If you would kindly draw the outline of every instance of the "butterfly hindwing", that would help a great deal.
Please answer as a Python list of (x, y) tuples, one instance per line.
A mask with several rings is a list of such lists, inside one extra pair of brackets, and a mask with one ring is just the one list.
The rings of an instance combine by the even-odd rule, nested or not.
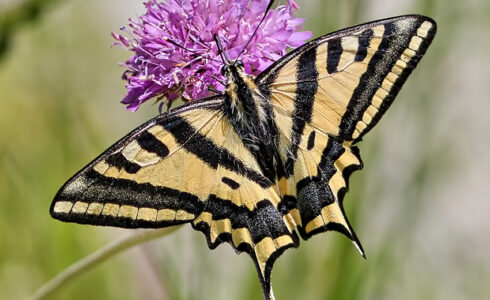
[[(360, 247), (356, 237), (343, 212), (342, 201), (348, 187), (348, 179), (351, 173), (362, 168), (362, 163), (357, 146), (351, 146), (351, 142), (346, 142), (317, 130), (313, 126), (305, 125), (304, 134), (307, 138), (302, 140), (297, 149), (297, 157), (294, 164), (294, 172), (287, 177), (281, 179), (281, 191), (283, 198), (281, 205), (281, 211), (286, 215), (290, 215), (294, 220), (302, 237), (306, 239), (319, 232), (332, 229), (342, 232), (354, 241)], [(276, 111), (276, 120), (283, 119)], [(285, 138), (285, 132), (280, 132), (281, 138)]]
[(303, 238), (307, 238), (316, 233), (330, 229), (334, 229), (344, 233), (360, 246), (343, 212), (342, 201), (348, 186), (348, 178), (352, 171), (362, 168), (362, 163), (356, 147), (351, 145), (357, 142), (375, 125), (392, 102), (397, 93), (428, 47), (435, 33), (436, 25), (430, 18), (416, 15), (411, 15), (382, 20), (353, 27), (329, 34), (310, 42), (291, 52), (257, 77), (256, 82), (262, 93), (268, 96), (273, 106), (275, 120), (280, 132), (279, 151), (284, 162), (286, 175), (282, 180), (283, 213), (293, 216)]

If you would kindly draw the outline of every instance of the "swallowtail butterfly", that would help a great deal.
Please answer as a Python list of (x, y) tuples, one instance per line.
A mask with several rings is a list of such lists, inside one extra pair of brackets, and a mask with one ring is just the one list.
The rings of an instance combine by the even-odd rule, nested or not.
[(330, 230), (339, 231), (352, 240), (362, 254), (362, 248), (344, 213), (342, 203), (351, 173), (362, 168), (362, 162), (356, 144), (374, 127), (391, 104), (405, 81), (426, 51), (436, 32), (436, 23), (429, 18), (418, 15), (406, 15), (363, 24), (328, 34), (307, 43), (284, 56), (256, 77), (247, 75), (239, 61), (227, 62), (223, 72), (227, 79), (225, 91), (219, 95), (191, 102), (151, 119), (124, 137), (76, 174), (59, 190), (49, 211), (55, 219), (76, 223), (134, 228), (156, 228), (188, 223), (195, 229), (203, 232), (211, 249), (226, 241), (238, 251), (248, 253), (256, 265), (265, 300), (273, 299), (270, 278), (273, 263), (286, 249), (299, 246), (300, 237), (305, 240), (318, 233)]

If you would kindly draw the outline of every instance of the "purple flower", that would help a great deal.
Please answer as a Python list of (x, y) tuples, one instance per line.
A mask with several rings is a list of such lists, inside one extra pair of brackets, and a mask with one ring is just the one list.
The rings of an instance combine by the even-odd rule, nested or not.
[[(133, 56), (123, 65), (127, 68), (122, 78), (127, 81), (126, 87), (129, 91), (121, 103), (127, 104), (127, 109), (134, 111), (144, 102), (155, 96), (159, 100), (164, 98), (169, 102), (181, 96), (188, 101), (211, 95), (208, 86), (221, 91), (225, 88), (212, 76), (225, 80), (219, 72), (222, 65), (213, 35), (217, 33), (230, 59), (235, 59), (252, 34), (266, 10), (269, 0), (168, 0), (161, 2), (151, 0), (144, 3), (147, 12), (136, 20), (129, 19), (129, 28), (120, 28), (128, 37), (113, 33), (116, 43), (134, 52)], [(305, 19), (294, 18), (293, 8), (299, 8), (294, 1), (288, 0), (288, 5), (281, 5), (271, 10), (258, 32), (240, 58), (243, 62), (247, 73), (256, 75), (267, 68), (273, 62), (285, 54), (288, 48), (296, 48), (312, 37), (312, 32), (298, 32)]]

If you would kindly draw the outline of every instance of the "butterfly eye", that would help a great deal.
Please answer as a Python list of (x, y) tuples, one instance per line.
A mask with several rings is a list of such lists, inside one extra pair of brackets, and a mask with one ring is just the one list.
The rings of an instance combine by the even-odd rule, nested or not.
[(237, 60), (239, 61), (236, 61), (236, 66), (240, 68), (243, 68), (244, 66), (243, 62), (241, 60)]
[(223, 76), (226, 76), (228, 74), (229, 70), (229, 69), (228, 65), (224, 65), (222, 66), (220, 71)]

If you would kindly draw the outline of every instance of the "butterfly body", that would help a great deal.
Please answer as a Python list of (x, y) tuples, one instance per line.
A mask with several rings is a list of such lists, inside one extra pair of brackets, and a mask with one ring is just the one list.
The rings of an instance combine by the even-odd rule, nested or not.
[(67, 181), (55, 197), (50, 210), (52, 216), (63, 221), (130, 228), (154, 228), (189, 223), (197, 230), (202, 231), (211, 249), (226, 241), (236, 250), (248, 253), (255, 263), (265, 299), (273, 299), (270, 276), (274, 261), (287, 249), (299, 245), (299, 237), (305, 240), (320, 232), (336, 230), (350, 238), (363, 255), (363, 250), (344, 212), (342, 203), (351, 173), (363, 167), (356, 143), (378, 122), (431, 42), (436, 30), (435, 22), (427, 17), (410, 15), (367, 23), (322, 36), (292, 51), (256, 77), (245, 74), (241, 65), (235, 62), (228, 64), (225, 71), (227, 82), (223, 94), (191, 102), (150, 120), (127, 135)]
[(274, 121), (272, 105), (266, 96), (263, 95), (254, 81), (254, 77), (246, 74), (240, 62), (232, 62), (226, 70), (225, 74), (228, 78), (226, 88), (224, 92), (224, 111), (227, 118), (230, 122), (243, 143), (256, 158), (262, 172), (272, 185), (278, 179), (276, 174), (280, 174), (283, 168), (278, 151), (277, 127)]

